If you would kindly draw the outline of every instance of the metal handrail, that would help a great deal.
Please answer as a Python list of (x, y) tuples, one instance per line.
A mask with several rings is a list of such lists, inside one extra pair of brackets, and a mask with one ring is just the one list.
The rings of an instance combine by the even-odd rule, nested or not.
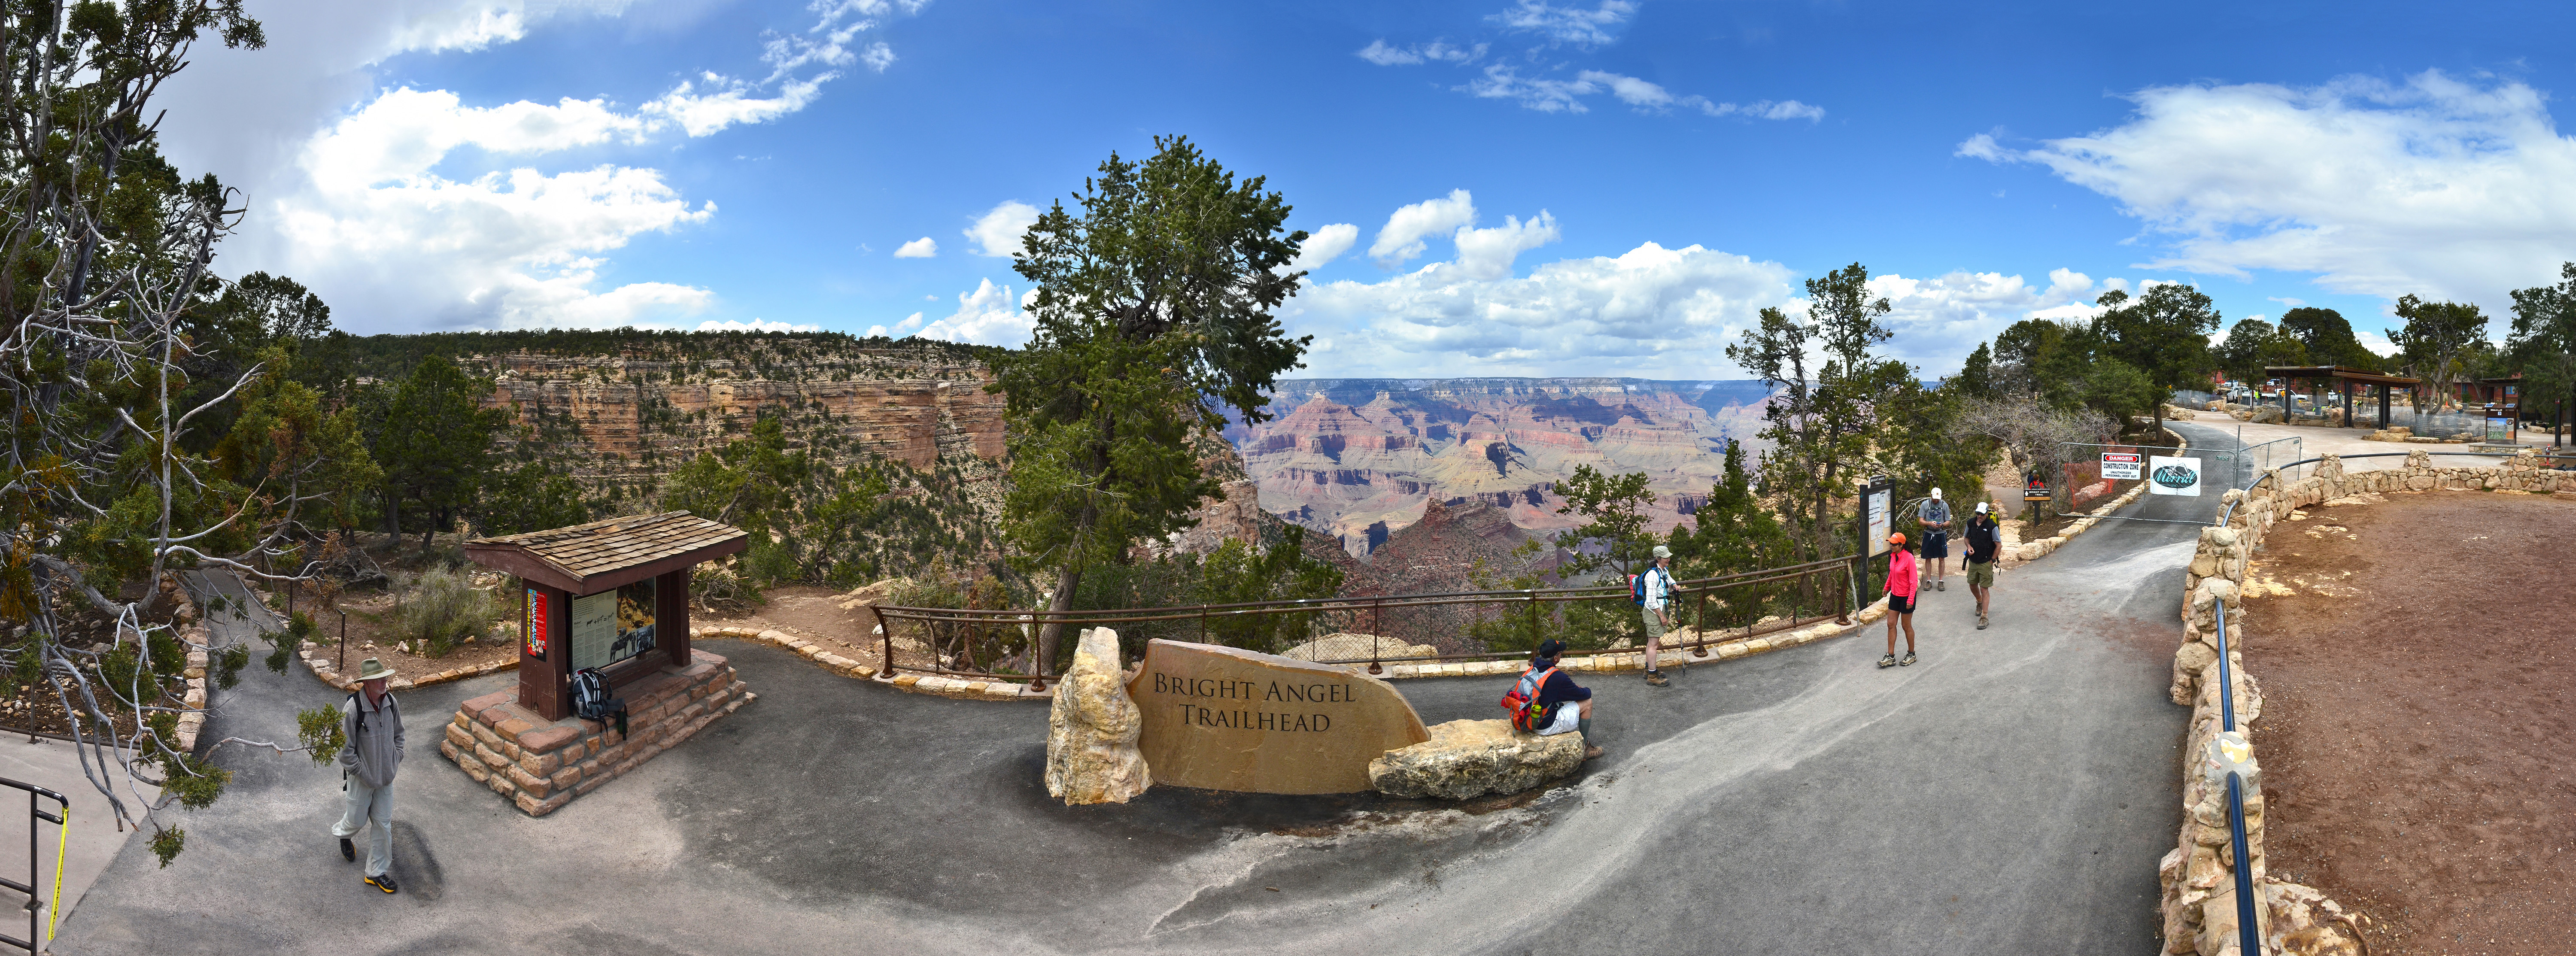
[[(1064, 610), (927, 608), (896, 605), (871, 606), (880, 630), (885, 674), (903, 670), (974, 679), (1031, 680), (1036, 688), (1045, 686), (1047, 661), (1039, 660), (1032, 675), (953, 669), (938, 664), (935, 654), (930, 668), (900, 665), (893, 646), (896, 622), (913, 621), (928, 626), (943, 623), (975, 626), (1067, 624), (1096, 625), (1199, 620), (1203, 633), (1210, 621), (1246, 615), (1370, 613), (1373, 633), (1383, 640), (1385, 610), (1489, 604), (1534, 608), (1540, 604), (1627, 598), (1627, 585), (1424, 593), (1367, 597), (1344, 597), (1120, 609)], [(1674, 643), (1672, 651), (1706, 657), (1709, 645), (1743, 640), (1810, 623), (1826, 616), (1800, 617), (1796, 605), (1782, 622), (1723, 629), (1727, 635), (1713, 641), (1707, 628), (1707, 598), (1723, 591), (1803, 579), (1828, 572), (1845, 586), (1828, 588), (1835, 606), (1831, 616), (1846, 624), (1853, 607), (1849, 570), (1861, 557), (1843, 556), (1783, 567), (1674, 582), (1673, 599), (1697, 599), (1693, 641)], [(1383, 663), (1513, 658), (1524, 651), (1461, 654), (1317, 661), (1326, 664), (1370, 664), (1371, 673), (1382, 673)]]
[[(40, 878), (40, 857), (36, 820), (54, 823), (59, 827), (66, 825), (69, 801), (66, 796), (47, 788), (0, 777), (0, 786), (26, 790), (29, 796), (29, 878), (25, 883), (0, 876), (0, 886), (27, 894), (26, 908), (29, 921), (29, 936), (24, 940), (0, 933), (0, 944), (18, 947), (32, 953), (40, 952), (43, 944), (39, 938), (40, 913), (49, 903), (39, 896), (37, 882)], [(37, 801), (41, 797), (57, 800), (59, 813), (48, 813), (42, 810)], [(50, 903), (59, 906), (58, 897)]]

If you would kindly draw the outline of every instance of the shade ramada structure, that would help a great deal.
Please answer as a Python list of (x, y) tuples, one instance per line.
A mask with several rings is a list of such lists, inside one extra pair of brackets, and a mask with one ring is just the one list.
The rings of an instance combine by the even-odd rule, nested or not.
[(2283, 380), (2284, 384), (2281, 394), (2285, 422), (2292, 410), (2291, 393), (2297, 382), (2318, 381), (2329, 383), (2330, 389), (2344, 395), (2345, 427), (2360, 427), (2360, 416), (2353, 414), (2355, 389), (2376, 386), (2378, 405), (2377, 427), (2386, 428), (2391, 423), (2390, 396), (2392, 389), (2415, 390), (2421, 383), (2420, 379), (2339, 366), (2266, 366), (2267, 376)]
[(697, 564), (743, 551), (749, 542), (746, 531), (677, 511), (645, 516), (631, 516), (542, 531), (469, 540), (464, 546), (468, 557), (483, 566), (514, 575), (525, 585), (516, 590), (522, 623), (519, 704), (549, 720), (561, 720), (570, 714), (569, 683), (574, 670), (572, 602), (649, 580), (653, 582), (653, 649), (604, 666), (613, 686), (690, 665), (688, 602), (690, 570)]

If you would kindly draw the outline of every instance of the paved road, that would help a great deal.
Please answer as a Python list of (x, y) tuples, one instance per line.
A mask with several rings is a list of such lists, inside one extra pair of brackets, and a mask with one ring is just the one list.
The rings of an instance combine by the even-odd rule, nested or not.
[[(769, 646), (707, 642), (736, 662), (761, 699), (624, 779), (544, 820), (527, 820), (435, 756), (438, 727), (461, 700), (508, 685), (510, 674), (428, 688), (403, 698), (413, 752), (397, 785), (397, 898), (368, 891), (324, 831), (336, 812), (336, 774), (295, 758), (226, 748), (237, 779), (222, 801), (188, 820), (191, 849), (166, 871), (131, 842), (66, 925), (61, 952), (747, 953), (797, 951), (1327, 952), (2152, 953), (2156, 864), (2180, 823), (2173, 781), (2186, 712), (2163, 698), (2190, 525), (2113, 521), (2002, 581), (1992, 629), (1977, 631), (1964, 581), (1925, 597), (1918, 666), (1878, 670), (1879, 631), (1682, 672), (1659, 691), (1629, 678), (1596, 678), (1604, 758), (1571, 783), (1523, 805), (1453, 809), (1374, 797), (1286, 798), (1155, 790), (1129, 806), (1063, 808), (1042, 791), (1044, 705), (958, 702), (837, 679)], [(221, 733), (291, 736), (291, 712), (337, 698), (301, 669), (282, 677), (256, 669), (218, 703)], [(1428, 721), (1490, 716), (1499, 684), (1467, 679), (1399, 683)], [(2216, 499), (2148, 497), (2129, 514), (2205, 521)], [(2215, 430), (2180, 423), (2196, 444), (2225, 441)]]

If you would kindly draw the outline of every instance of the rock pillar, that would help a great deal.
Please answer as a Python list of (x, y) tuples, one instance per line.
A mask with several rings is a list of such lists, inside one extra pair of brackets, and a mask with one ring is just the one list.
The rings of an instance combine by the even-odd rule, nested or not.
[(1108, 628), (1093, 628), (1081, 633), (1073, 663), (1056, 687), (1051, 713), (1045, 780), (1050, 794), (1069, 804), (1123, 803), (1147, 790), (1152, 783), (1150, 770), (1136, 744), (1142, 730), (1142, 715), (1124, 685), (1117, 632)]

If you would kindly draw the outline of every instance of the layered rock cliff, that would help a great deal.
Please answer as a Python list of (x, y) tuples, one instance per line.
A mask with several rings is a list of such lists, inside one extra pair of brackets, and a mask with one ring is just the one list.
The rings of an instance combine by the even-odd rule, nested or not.
[(1226, 435), (1240, 451), (1266, 511), (1339, 539), (1353, 554), (1366, 554), (1421, 517), (1427, 503), (1482, 504), (1498, 510), (1517, 528), (1541, 532), (1575, 524), (1555, 511), (1562, 503), (1554, 484), (1585, 464), (1610, 473), (1646, 472), (1659, 499), (1653, 511), (1655, 529), (1665, 531), (1696, 509), (1720, 472), (1726, 441), (1751, 441), (1759, 427), (1763, 390), (1737, 383), (1561, 378), (1557, 379), (1291, 380), (1280, 382), (1269, 409), (1278, 417), (1256, 425), (1236, 424)]

